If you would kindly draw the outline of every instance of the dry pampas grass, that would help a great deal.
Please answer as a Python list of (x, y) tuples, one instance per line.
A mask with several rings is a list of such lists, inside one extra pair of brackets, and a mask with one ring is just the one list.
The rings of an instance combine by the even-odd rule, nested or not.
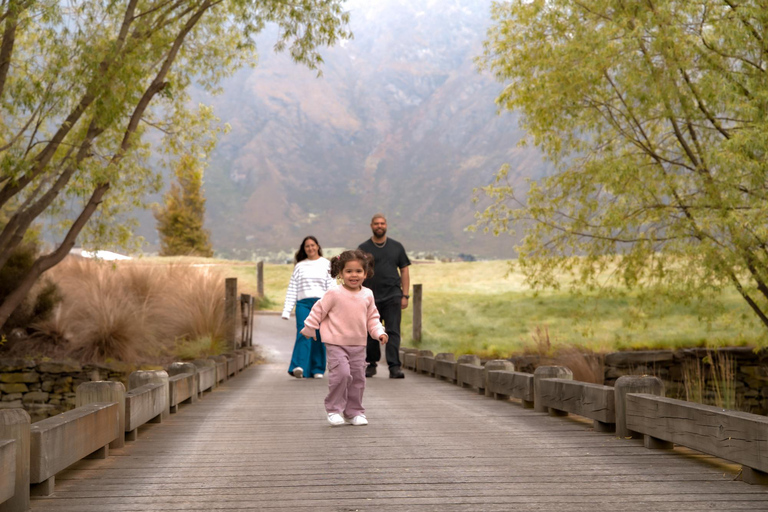
[(225, 332), (224, 299), (224, 276), (211, 268), (180, 264), (164, 265), (146, 265), (139, 262), (107, 262), (69, 258), (50, 272), (50, 277), (60, 288), (64, 299), (51, 319), (35, 326), (39, 332), (37, 347), (41, 336), (66, 340), (68, 355), (84, 361), (97, 361), (114, 360), (136, 362), (159, 362), (172, 357), (177, 344), (202, 338), (210, 340), (209, 346), (215, 346), (215, 341), (223, 339)]

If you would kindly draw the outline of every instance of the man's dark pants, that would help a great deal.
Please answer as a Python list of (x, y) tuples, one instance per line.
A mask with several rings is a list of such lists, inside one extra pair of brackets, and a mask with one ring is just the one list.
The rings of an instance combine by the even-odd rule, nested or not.
[[(378, 310), (383, 324), (389, 339), (385, 346), (385, 350), (386, 358), (389, 368), (400, 367), (399, 352), (401, 338), (400, 337), (400, 329), (402, 309), (401, 308), (401, 297), (397, 296), (381, 302), (376, 302), (375, 304)], [(381, 348), (380, 341), (372, 338), (368, 335), (366, 360), (371, 367), (375, 368), (381, 356)]]

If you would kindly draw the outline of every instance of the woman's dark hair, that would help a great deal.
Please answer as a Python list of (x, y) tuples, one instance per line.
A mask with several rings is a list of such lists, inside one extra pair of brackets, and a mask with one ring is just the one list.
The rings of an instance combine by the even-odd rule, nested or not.
[(331, 277), (335, 278), (340, 276), (347, 262), (354, 261), (359, 261), (366, 274), (366, 278), (372, 277), (374, 273), (374, 260), (372, 255), (359, 249), (345, 251), (331, 260)]
[(295, 254), (295, 259), (294, 257), (295, 264), (308, 258), (308, 257), (304, 248), (305, 244), (307, 240), (311, 240), (315, 242), (318, 246), (318, 255), (323, 257), (322, 249), (316, 237), (310, 235), (305, 237), (302, 241), (299, 250)]

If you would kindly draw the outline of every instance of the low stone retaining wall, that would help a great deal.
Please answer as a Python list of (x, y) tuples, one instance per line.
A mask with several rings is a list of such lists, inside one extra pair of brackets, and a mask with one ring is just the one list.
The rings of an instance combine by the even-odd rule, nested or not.
[(16, 358), (12, 359), (0, 359), (0, 409), (26, 409), (33, 423), (73, 409), (76, 405), (76, 387), (85, 382), (103, 380), (122, 382), (127, 388), (128, 375), (137, 367), (124, 364), (83, 364), (73, 361), (39, 361)]
[[(140, 369), (160, 369), (160, 366), (141, 368), (123, 363), (105, 364), (81, 364), (75, 361), (39, 361), (31, 359), (11, 358), (0, 358), (0, 409), (24, 409), (29, 415), (33, 423), (76, 408), (76, 389), (81, 383), (101, 380), (122, 382), (126, 389), (130, 389), (128, 380), (131, 373)], [(196, 391), (201, 393), (204, 389), (210, 390), (212, 385), (234, 375), (256, 359), (255, 355), (238, 353), (212, 357), (209, 362), (201, 361), (188, 365), (194, 369), (195, 365), (205, 366), (210, 365), (212, 373), (205, 371), (205, 382), (195, 383), (195, 386), (205, 385)]]
[(687, 366), (689, 374), (698, 364), (701, 369), (703, 398), (706, 403), (714, 403), (715, 393), (713, 365), (726, 358), (732, 362), (734, 370), (733, 376), (736, 398), (736, 406), (739, 410), (764, 415), (768, 414), (768, 349), (756, 353), (751, 347), (734, 347), (715, 350), (699, 349), (684, 349), (673, 351), (618, 352), (605, 355), (605, 384), (612, 385), (621, 375), (638, 375), (645, 374), (659, 377), (665, 384), (667, 397), (682, 399), (686, 398), (684, 379)]

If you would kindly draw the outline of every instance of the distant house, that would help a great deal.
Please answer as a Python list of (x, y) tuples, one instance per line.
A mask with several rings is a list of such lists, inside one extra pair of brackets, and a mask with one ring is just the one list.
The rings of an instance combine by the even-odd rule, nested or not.
[(70, 255), (92, 259), (98, 259), (107, 261), (122, 260), (130, 260), (132, 257), (108, 251), (101, 250), (93, 251), (88, 251), (81, 248), (75, 248), (70, 251)]

